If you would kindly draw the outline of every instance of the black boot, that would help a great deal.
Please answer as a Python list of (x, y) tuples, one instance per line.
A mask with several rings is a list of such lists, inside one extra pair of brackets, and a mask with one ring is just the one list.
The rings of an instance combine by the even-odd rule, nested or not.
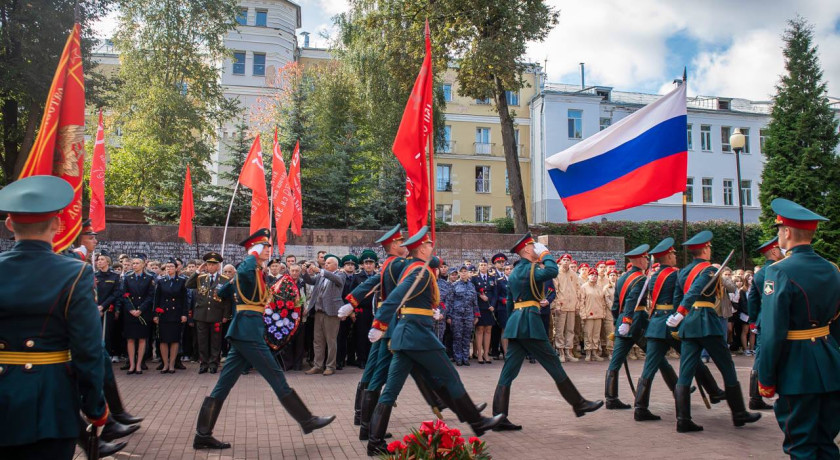
[[(669, 365), (667, 366), (660, 366), (660, 372), (662, 377), (670, 391), (673, 393), (675, 389), (678, 379), (678, 377), (673, 367)], [(648, 387), (653, 382), (648, 381)], [(637, 390), (637, 396), (638, 394), (638, 388)]]
[(698, 431), (702, 431), (703, 427), (696, 424), (691, 420), (690, 401), (690, 390), (688, 386), (681, 385), (677, 385), (674, 392), (677, 418), (677, 432), (684, 433)]
[(750, 375), (749, 388), (749, 394), (750, 398), (749, 403), (749, 409), (754, 410), (768, 410), (773, 409), (773, 406), (765, 403), (758, 391), (757, 370), (752, 370)]
[(357, 387), (355, 396), (354, 409), (354, 425), (359, 426), (361, 422), (361, 411), (362, 397), (367, 385), (365, 382), (360, 381)]
[(118, 388), (115, 380), (105, 379), (103, 387), (103, 392), (113, 419), (122, 424), (129, 425), (140, 423), (143, 419), (142, 417), (136, 417), (127, 412), (123, 406)]
[(232, 447), (230, 443), (219, 441), (212, 436), (212, 432), (223, 405), (224, 401), (207, 396), (204, 400), (199, 413), (193, 445), (194, 449), (224, 449)]
[(415, 382), (422, 397), (430, 407), (435, 416), (440, 417), (440, 412), (449, 407), (443, 399), (443, 397), (435, 392), (424, 378), (415, 375)]
[(696, 371), (695, 377), (699, 385), (703, 387), (707, 393), (711, 403), (713, 404), (717, 404), (726, 399), (726, 394), (718, 385), (715, 380), (708, 367), (702, 363), (698, 363)]
[(365, 390), (362, 395), (360, 421), (359, 440), (365, 441), (369, 439), (370, 427), (371, 420), (375, 407), (377, 406), (380, 393), (378, 390)]
[(583, 398), (574, 385), (569, 377), (556, 385), (562, 396), (572, 407), (576, 416), (580, 417), (584, 415), (588, 412), (594, 412), (603, 406), (604, 402), (600, 400), (593, 401), (589, 401)]
[(293, 389), (291, 392), (280, 399), (281, 404), (300, 425), (305, 435), (313, 431), (324, 427), (328, 425), (335, 419), (334, 415), (323, 417), (313, 416), (306, 406)]
[(653, 414), (649, 411), (649, 403), (651, 387), (651, 379), (641, 378), (638, 381), (635, 401), (634, 406), (634, 419), (637, 421), (654, 421), (661, 420), (661, 417)]
[[(455, 413), (461, 423), (466, 421), (454, 410), (455, 404), (445, 387), (441, 387), (432, 391), (434, 395), (439, 399), (444, 408), (450, 408)], [(483, 402), (475, 406), (476, 410), (480, 413), (487, 407), (487, 403)]]
[(618, 399), (618, 370), (608, 370), (606, 374), (605, 385), (605, 390), (606, 408), (611, 410), (616, 409), (631, 409), (630, 405), (624, 403)]
[[(99, 458), (113, 455), (122, 449), (127, 445), (127, 442), (119, 442), (115, 443), (107, 442), (100, 438), (98, 439), (96, 444), (93, 444), (93, 440), (90, 433), (86, 430), (87, 422), (80, 418), (79, 420), (80, 426), (80, 432), (77, 440), (77, 444), (85, 453), (87, 458)], [(96, 449), (96, 452), (91, 451)]]
[(373, 411), (370, 423), (370, 434), (367, 449), (368, 456), (375, 456), (388, 453), (385, 437), (391, 413), (392, 406), (378, 403)]
[[(493, 403), (493, 415), (504, 414), (508, 414), (509, 409), (510, 387), (505, 385), (497, 385), (494, 396)], [(522, 426), (511, 423), (506, 415), (505, 418), (492, 430), (497, 431), (517, 431), (522, 429)]]
[(725, 390), (727, 402), (732, 413), (732, 418), (734, 426), (739, 427), (744, 425), (747, 423), (753, 423), (757, 421), (761, 418), (761, 413), (751, 413), (746, 410), (740, 384), (737, 384), (733, 386), (726, 386)]
[(125, 425), (114, 420), (113, 417), (109, 417), (100, 434), (100, 438), (104, 441), (109, 442), (129, 435), (138, 430), (141, 426), (137, 425)]
[(476, 436), (481, 436), (487, 431), (491, 430), (498, 425), (505, 418), (506, 414), (498, 414), (491, 417), (483, 417), (476, 407), (467, 393), (464, 393), (461, 397), (453, 399), (454, 406), (453, 408), (458, 416), (470, 424)]

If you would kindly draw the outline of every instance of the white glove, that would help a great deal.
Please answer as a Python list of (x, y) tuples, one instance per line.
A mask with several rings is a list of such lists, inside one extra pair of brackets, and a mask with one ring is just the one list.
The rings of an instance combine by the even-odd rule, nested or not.
[(629, 333), (630, 327), (630, 325), (626, 323), (622, 323), (619, 327), (618, 332), (620, 336), (625, 336)]
[(83, 245), (79, 247), (74, 250), (79, 253), (84, 257), (86, 258), (88, 254), (88, 249), (84, 246)]
[(666, 322), (667, 327), (675, 327), (679, 325), (684, 318), (684, 317), (685, 316), (680, 313), (675, 313), (670, 316)]
[(381, 339), (384, 334), (384, 332), (380, 330), (375, 328), (371, 328), (368, 334), (369, 342), (374, 343)]
[(538, 243), (534, 243), (534, 250), (537, 255), (541, 255), (544, 253), (549, 251), (547, 247), (544, 244), (536, 242)]
[(340, 307), (338, 311), (338, 317), (342, 319), (347, 318), (354, 311), (354, 307), (349, 302), (341, 307)]
[(443, 320), (443, 315), (441, 314), (440, 309), (436, 309), (438, 308), (434, 309), (433, 310), (433, 319), (436, 321), (440, 321), (442, 318)]
[(257, 257), (261, 254), (264, 248), (264, 244), (256, 244), (250, 248), (249, 252), (247, 253), (252, 254), (254, 254), (256, 258)]

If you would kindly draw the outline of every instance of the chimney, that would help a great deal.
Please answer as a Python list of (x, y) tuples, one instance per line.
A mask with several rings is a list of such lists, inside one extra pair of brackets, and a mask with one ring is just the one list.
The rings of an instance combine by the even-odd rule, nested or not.
[(306, 48), (310, 47), (309, 46), (309, 37), (310, 33), (305, 31), (300, 34), (304, 36), (304, 43), (303, 47)]
[(584, 69), (585, 63), (581, 61), (580, 66), (581, 90), (585, 89), (585, 71)]

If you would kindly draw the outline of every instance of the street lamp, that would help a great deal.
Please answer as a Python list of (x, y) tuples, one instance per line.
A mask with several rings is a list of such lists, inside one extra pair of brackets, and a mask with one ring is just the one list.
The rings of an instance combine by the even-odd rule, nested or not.
[(730, 144), (735, 153), (736, 162), (737, 184), (737, 188), (739, 211), (739, 215), (741, 239), (741, 254), (742, 268), (746, 269), (746, 255), (745, 240), (744, 217), (743, 207), (742, 186), (740, 160), (740, 153), (744, 148), (746, 139), (739, 128), (736, 128), (734, 132), (729, 138)]

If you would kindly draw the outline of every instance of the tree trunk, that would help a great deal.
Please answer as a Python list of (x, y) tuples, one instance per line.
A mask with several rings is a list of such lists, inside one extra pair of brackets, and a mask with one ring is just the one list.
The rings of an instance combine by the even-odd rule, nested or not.
[(521, 176), (521, 171), (518, 154), (519, 147), (516, 143), (513, 121), (506, 98), (506, 92), (500, 79), (494, 75), (494, 96), (497, 110), (500, 118), (503, 146), (507, 169), (508, 183), (513, 211), (514, 231), (522, 235), (528, 231), (528, 222), (524, 191)]

